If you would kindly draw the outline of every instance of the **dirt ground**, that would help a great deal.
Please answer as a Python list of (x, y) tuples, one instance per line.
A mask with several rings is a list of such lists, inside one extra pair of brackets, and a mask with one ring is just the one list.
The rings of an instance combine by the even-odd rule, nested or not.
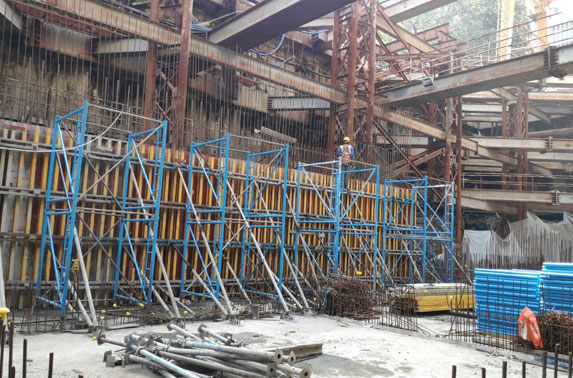
[[(314, 377), (350, 377), (354, 378), (407, 377), (436, 378), (451, 377), (452, 364), (457, 366), (457, 377), (481, 377), (481, 367), (487, 368), (487, 377), (501, 377), (502, 361), (508, 361), (508, 377), (521, 377), (521, 360), (532, 361), (532, 357), (524, 355), (458, 343), (442, 338), (450, 328), (446, 319), (434, 318), (420, 318), (419, 323), (432, 335), (402, 331), (396, 329), (369, 325), (357, 321), (327, 317), (309, 317), (297, 316), (294, 321), (282, 320), (278, 317), (267, 319), (242, 321), (238, 327), (227, 322), (209, 322), (205, 323), (213, 330), (233, 333), (237, 339), (248, 343), (251, 348), (260, 348), (278, 347), (302, 343), (323, 343), (323, 356), (299, 364), (311, 366)], [(108, 344), (99, 346), (88, 334), (58, 333), (29, 335), (15, 334), (14, 359), (18, 377), (21, 376), (22, 358), (22, 344), (24, 337), (28, 339), (28, 377), (46, 377), (49, 352), (55, 353), (54, 376), (63, 378), (83, 376), (91, 378), (118, 377), (138, 378), (155, 376), (150, 371), (137, 365), (109, 368), (103, 362), (103, 352), (117, 348)], [(124, 336), (132, 332), (167, 332), (164, 325), (106, 332), (107, 338), (122, 341)], [(529, 364), (527, 377), (541, 377), (541, 368)], [(195, 331), (200, 323), (187, 323), (185, 328)]]

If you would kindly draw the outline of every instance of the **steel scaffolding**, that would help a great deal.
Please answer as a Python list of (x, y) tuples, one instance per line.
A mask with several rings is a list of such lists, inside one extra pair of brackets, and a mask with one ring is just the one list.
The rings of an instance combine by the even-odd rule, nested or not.
[[(36, 299), (59, 308), (61, 315), (65, 315), (68, 304), (68, 290), (73, 290), (70, 280), (70, 266), (72, 262), (72, 253), (74, 245), (76, 215), (82, 171), (82, 165), (87, 114), (89, 105), (87, 100), (82, 107), (62, 117), (56, 116), (52, 138), (52, 146), (50, 156), (45, 205), (43, 217), (43, 223), (40, 258), (36, 283)], [(50, 279), (53, 273), (55, 282), (56, 300), (49, 299), (41, 292), (43, 278)], [(63, 241), (61, 245), (56, 240), (59, 236), (54, 234), (54, 228), (62, 217), (64, 226)], [(46, 264), (44, 269), (46, 250), (49, 251), (50, 259)], [(59, 192), (59, 188), (63, 188), (64, 193)]]
[[(448, 282), (453, 282), (454, 260), (454, 184), (450, 183), (430, 185), (427, 176), (421, 179), (399, 180), (384, 180), (383, 238), (382, 255), (388, 267), (390, 276), (403, 283)], [(387, 275), (384, 280), (389, 280)]]
[[(341, 274), (371, 279), (373, 284), (380, 283), (380, 272), (385, 270), (383, 266), (378, 245), (379, 166), (353, 162), (351, 167), (344, 167), (340, 159), (334, 161), (312, 164), (299, 163), (298, 168), (297, 187), (295, 261), (299, 260), (303, 255), (314, 264), (323, 279), (330, 274)], [(308, 198), (302, 191), (303, 187), (309, 189), (316, 199), (313, 210), (307, 202)], [(319, 248), (311, 248), (310, 238), (318, 239)]]
[[(157, 237), (163, 182), (163, 177), (167, 131), (167, 121), (164, 121), (159, 127), (135, 133), (130, 133), (128, 137), (127, 150), (127, 156), (125, 164), (121, 207), (124, 213), (121, 220), (116, 263), (116, 268), (126, 264), (125, 257), (131, 260), (137, 276), (137, 282), (141, 290), (141, 298), (119, 294), (120, 269), (116, 269), (114, 283), (113, 297), (140, 303), (150, 304), (152, 300), (153, 284), (157, 254)], [(132, 233), (135, 224), (143, 224), (146, 228), (145, 250), (142, 262), (138, 260)], [(155, 138), (152, 159), (146, 158), (144, 149), (148, 149), (149, 145), (141, 146), (136, 140)], [(138, 200), (136, 204), (128, 204), (128, 199), (133, 197), (134, 191)], [(143, 179), (143, 185), (140, 189), (136, 174), (140, 174)]]
[[(77, 305), (85, 322), (90, 326), (97, 324), (98, 319), (90, 286), (89, 261), (99, 261), (104, 256), (110, 263), (110, 277), (106, 276), (101, 280), (113, 282), (113, 296), (141, 303), (150, 303), (153, 281), (155, 252), (157, 247), (157, 224), (160, 206), (167, 123), (86, 102), (81, 108), (63, 117), (56, 116), (52, 138), (46, 193), (46, 202), (43, 217), (41, 250), (37, 273), (36, 300), (58, 307), (62, 316)], [(147, 123), (147, 131), (131, 133), (124, 131), (125, 126), (137, 125), (137, 121)], [(122, 268), (132, 268), (139, 279), (139, 287), (122, 272)], [(121, 155), (118, 160), (102, 160), (101, 155), (116, 150)], [(145, 246), (144, 266), (139, 269), (138, 246)], [(55, 286), (43, 291), (43, 283), (55, 277)], [(109, 136), (127, 134), (127, 139), (115, 139)], [(72, 277), (83, 282), (83, 287), (72, 281)], [(124, 177), (122, 188), (118, 178), (122, 173)], [(138, 198), (136, 204), (127, 198)], [(51, 257), (46, 261), (47, 249)], [(88, 311), (81, 302), (87, 302)], [(117, 198), (121, 191), (123, 198)], [(130, 227), (136, 221), (138, 226)], [(128, 253), (123, 254), (124, 247)], [(68, 298), (71, 293), (73, 301)]]
[[(193, 291), (191, 285), (187, 286), (186, 281), (188, 277), (194, 280), (194, 275), (202, 275), (204, 281), (216, 298), (218, 298), (221, 288), (220, 280), (216, 279), (222, 268), (223, 259), (222, 254), (224, 247), (224, 237), (227, 203), (227, 184), (229, 165), (229, 155), (230, 133), (225, 137), (201, 143), (191, 143), (188, 168), (186, 209), (181, 278), (181, 295), (187, 294), (196, 296), (211, 297), (211, 295), (200, 292)], [(199, 197), (210, 206), (195, 208), (194, 203), (198, 202)], [(200, 263), (201, 271), (195, 272), (197, 259)], [(202, 240), (204, 232), (209, 240)], [(195, 253), (189, 253), (192, 246)], [(210, 268), (211, 263), (215, 266)]]
[[(250, 224), (253, 232), (258, 235), (270, 232), (271, 236), (268, 242), (260, 245), (263, 249), (264, 258), (272, 251), (279, 255), (272, 260), (278, 260), (278, 272), (276, 272), (279, 290), (283, 290), (283, 275), (285, 255), (285, 225), (286, 221), (289, 148), (288, 144), (272, 150), (247, 154), (243, 212)], [(249, 230), (244, 227), (241, 251), (241, 262), (240, 279), (244, 288), (248, 287), (251, 282), (260, 280), (265, 274), (253, 240), (248, 236)], [(273, 180), (278, 181), (282, 188), (280, 192), (274, 198), (281, 203), (280, 210), (270, 213), (265, 198), (271, 198), (272, 189), (269, 184)], [(255, 286), (254, 290), (246, 289), (247, 292), (263, 295), (276, 295)], [(277, 179), (274, 178), (280, 167), (282, 170), (282, 177)]]
[[(285, 253), (285, 231), (287, 200), (288, 159), (289, 149), (287, 145), (227, 134), (225, 137), (207, 142), (191, 144), (189, 165), (186, 181), (183, 172), (179, 171), (187, 196), (181, 279), (181, 295), (208, 297), (214, 300), (223, 312), (231, 316), (234, 312), (226, 292), (229, 283), (223, 284), (222, 276), (233, 277), (232, 286), (236, 285), (243, 296), (250, 302), (249, 294), (273, 298), (283, 305), (285, 312), (289, 311), (282, 295), (283, 290), (294, 302), (303, 307), (283, 283), (285, 261), (294, 277), (296, 273)], [(244, 184), (239, 187), (231, 184), (229, 166), (243, 164), (245, 168)], [(239, 148), (247, 140), (259, 148), (257, 152), (245, 151)], [(281, 203), (280, 210), (270, 210), (267, 202), (270, 198)], [(230, 263), (239, 258), (239, 272), (234, 271)], [(203, 292), (194, 291), (197, 281), (201, 285)], [(231, 155), (240, 157), (240, 160), (230, 160)], [(262, 238), (266, 239), (264, 243), (258, 242)], [(218, 302), (222, 295), (224, 302)]]

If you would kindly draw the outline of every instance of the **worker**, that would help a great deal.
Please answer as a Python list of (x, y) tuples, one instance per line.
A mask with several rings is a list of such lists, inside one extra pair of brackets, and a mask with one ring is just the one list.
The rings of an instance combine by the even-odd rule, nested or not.
[(344, 189), (348, 188), (349, 173), (347, 172), (350, 171), (352, 166), (352, 162), (354, 159), (354, 149), (350, 142), (350, 138), (347, 136), (343, 138), (343, 144), (338, 147), (337, 152), (337, 157), (341, 159), (341, 167), (343, 178)]

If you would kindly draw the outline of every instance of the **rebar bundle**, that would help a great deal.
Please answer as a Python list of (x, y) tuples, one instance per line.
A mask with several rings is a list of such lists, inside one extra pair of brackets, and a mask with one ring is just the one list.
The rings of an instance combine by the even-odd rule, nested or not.
[(125, 337), (123, 342), (109, 340), (102, 334), (97, 339), (100, 345), (105, 343), (125, 347), (117, 353), (105, 352), (104, 359), (107, 365), (111, 367), (120, 364), (139, 364), (164, 377), (210, 377), (215, 376), (250, 377), (254, 378), (265, 377), (310, 377), (312, 373), (309, 367), (295, 367), (296, 357), (295, 352), (285, 353), (281, 349), (269, 350), (252, 349), (235, 340), (231, 334), (214, 332), (203, 324), (198, 327), (198, 333), (192, 333), (174, 324), (168, 324), (168, 329), (173, 333), (165, 335), (153, 333), (139, 334), (135, 332)]
[(537, 318), (543, 344), (543, 349), (551, 352), (555, 351), (558, 345), (558, 353), (567, 353), (573, 351), (573, 320), (570, 314), (558, 312), (549, 312), (538, 316)]
[(324, 300), (322, 308), (320, 312), (329, 315), (334, 316), (347, 317), (361, 320), (377, 318), (380, 317), (381, 311), (376, 296), (374, 296), (370, 287), (370, 282), (364, 281), (354, 278), (339, 276), (333, 276), (328, 278), (324, 288)]

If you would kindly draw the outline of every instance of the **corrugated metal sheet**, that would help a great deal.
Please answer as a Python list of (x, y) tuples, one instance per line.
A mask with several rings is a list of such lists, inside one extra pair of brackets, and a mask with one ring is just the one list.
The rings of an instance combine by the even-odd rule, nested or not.
[(544, 263), (542, 268), (541, 277), (541, 296), (543, 308), (545, 312), (555, 311), (560, 312), (573, 313), (573, 304), (572, 300), (573, 288), (573, 264), (567, 263)]
[(524, 270), (501, 270), (475, 269), (474, 287), (476, 302), (476, 310), (477, 330), (481, 332), (511, 336), (517, 336), (517, 320), (524, 307), (529, 307), (535, 314), (539, 314), (540, 294), (540, 278), (541, 272)]

